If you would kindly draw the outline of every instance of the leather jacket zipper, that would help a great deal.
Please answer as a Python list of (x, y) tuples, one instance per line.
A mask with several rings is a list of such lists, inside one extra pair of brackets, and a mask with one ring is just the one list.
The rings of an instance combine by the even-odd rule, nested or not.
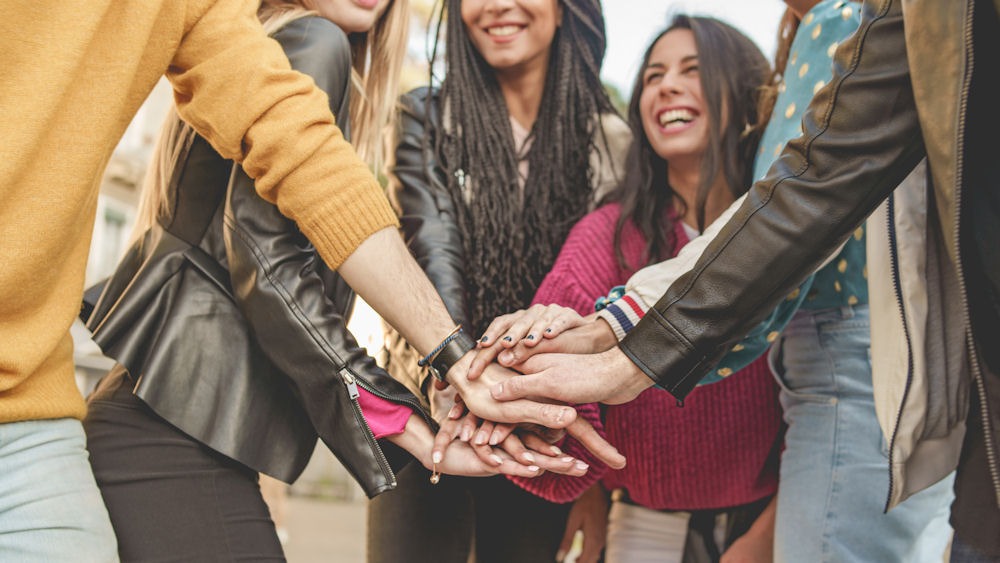
[(988, 468), (998, 505), (1000, 507), (1000, 476), (990, 415), (985, 386), (974, 341), (971, 332), (971, 323), (964, 271), (961, 258), (962, 254), (961, 232), (960, 223), (962, 203), (962, 187), (964, 179), (964, 154), (966, 115), (972, 74), (974, 67), (973, 28), (974, 0), (969, 0), (965, 21), (963, 28), (965, 54), (967, 62), (963, 77), (957, 128), (957, 142), (955, 196), (954, 237), (958, 259), (956, 263), (961, 299), (963, 319), (966, 327), (966, 345), (970, 355), (970, 365), (973, 379), (980, 395), (980, 415), (982, 420)]
[(899, 267), (897, 237), (895, 221), (895, 202), (894, 193), (888, 197), (887, 224), (892, 282), (898, 310), (903, 328), (905, 338), (907, 354), (907, 367), (906, 382), (898, 410), (895, 423), (889, 445), (889, 488), (884, 511), (888, 512), (894, 493), (895, 483), (893, 474), (895, 445), (900, 422), (907, 399), (911, 388), (913, 376), (913, 361), (912, 342), (905, 312), (905, 304), (902, 294)]
[(384, 453), (379, 445), (362, 413), (358, 399), (359, 395), (357, 382), (359, 379), (346, 367), (341, 369), (339, 373), (347, 388), (352, 404), (354, 415), (356, 420), (363, 429), (365, 437), (376, 458), (376, 460), (386, 479), (394, 488), (397, 483), (395, 475)]

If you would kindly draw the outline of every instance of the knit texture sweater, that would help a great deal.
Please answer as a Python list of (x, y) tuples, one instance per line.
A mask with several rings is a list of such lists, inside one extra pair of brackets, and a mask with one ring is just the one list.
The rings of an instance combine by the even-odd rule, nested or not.
[[(604, 407), (604, 425), (596, 404), (578, 405), (578, 410), (628, 459), (625, 469), (611, 470), (570, 438), (564, 446), (565, 452), (584, 460), (592, 467), (584, 477), (576, 478), (548, 473), (534, 479), (513, 479), (523, 488), (554, 502), (570, 502), (600, 478), (607, 489), (625, 488), (634, 502), (653, 509), (692, 510), (730, 507), (754, 501), (776, 492), (781, 431), (781, 413), (776, 386), (763, 357), (717, 384), (699, 387), (679, 406), (674, 398), (660, 389), (649, 389), (627, 404)], [(589, 315), (597, 298), (606, 294), (609, 288), (624, 283), (644, 262), (646, 239), (631, 222), (626, 224), (620, 245), (629, 268), (620, 267), (614, 249), (614, 231), (621, 207), (611, 203), (584, 217), (571, 232), (553, 268), (539, 288), (534, 303), (556, 303)], [(689, 241), (680, 221), (675, 223), (676, 252)]]
[(52, 0), (16, 1), (0, 20), (0, 49), (5, 55), (0, 79), (0, 264), (0, 422), (83, 416), (86, 408), (74, 382), (70, 325), (78, 313), (102, 170), (128, 123), (162, 74), (171, 80), (179, 113), (225, 157), (241, 162), (248, 174), (257, 179), (258, 192), (296, 222), (330, 266), (336, 268), (371, 232), (398, 224), (376, 181), (336, 127), (325, 97), (306, 76), (292, 72), (278, 44), (266, 37), (256, 17), (256, 3), (239, 0), (94, 0), (69, 4)]

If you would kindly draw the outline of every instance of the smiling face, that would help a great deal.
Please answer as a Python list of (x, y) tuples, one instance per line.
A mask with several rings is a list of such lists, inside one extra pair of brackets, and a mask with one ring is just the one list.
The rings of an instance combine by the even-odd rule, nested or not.
[(371, 30), (374, 25), (385, 11), (392, 0), (303, 0), (303, 5), (308, 9), (316, 12), (322, 17), (336, 24), (347, 33), (365, 33)]
[(662, 158), (674, 165), (686, 160), (698, 162), (705, 152), (709, 141), (710, 123), (699, 71), (698, 51), (692, 30), (677, 28), (663, 35), (653, 46), (642, 76), (642, 89), (639, 105), (644, 132), (653, 150)]
[(562, 19), (562, 10), (558, 0), (461, 0), (461, 17), (469, 37), (476, 49), (490, 66), (498, 72), (523, 72), (529, 69), (547, 66), (551, 45), (557, 28)]

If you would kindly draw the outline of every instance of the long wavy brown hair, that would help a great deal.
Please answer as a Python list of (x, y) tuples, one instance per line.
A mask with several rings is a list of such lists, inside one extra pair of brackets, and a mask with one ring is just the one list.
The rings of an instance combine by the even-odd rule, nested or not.
[[(644, 132), (640, 107), (644, 73), (655, 45), (666, 34), (677, 29), (692, 30), (697, 48), (699, 72), (710, 128), (708, 147), (702, 159), (699, 183), (694, 204), (699, 229), (703, 230), (708, 195), (720, 174), (735, 198), (742, 195), (751, 184), (754, 154), (767, 121), (759, 110), (758, 99), (771, 71), (767, 60), (753, 41), (732, 26), (713, 18), (678, 15), (650, 44), (643, 56), (633, 87), (628, 113), (628, 121), (633, 134), (633, 142), (626, 157), (625, 176), (618, 187), (601, 202), (619, 202), (621, 209), (615, 233), (616, 256), (624, 269), (636, 269), (644, 264), (627, 264), (621, 250), (621, 237), (625, 225), (630, 219), (648, 241), (644, 256), (647, 264), (669, 258), (675, 248), (673, 216), (684, 215), (684, 203), (669, 184), (666, 161), (655, 152)], [(673, 208), (679, 211), (673, 215), (667, 212)]]

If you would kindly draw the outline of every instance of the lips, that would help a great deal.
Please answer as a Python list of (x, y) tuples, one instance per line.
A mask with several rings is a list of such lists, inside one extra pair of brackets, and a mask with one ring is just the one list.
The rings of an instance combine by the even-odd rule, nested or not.
[(657, 115), (657, 121), (662, 128), (679, 127), (691, 123), (698, 116), (697, 112), (689, 108), (667, 108), (660, 111)]
[(352, 0), (356, 5), (364, 9), (370, 10), (376, 8), (377, 4), (378, 4), (379, 0)]

